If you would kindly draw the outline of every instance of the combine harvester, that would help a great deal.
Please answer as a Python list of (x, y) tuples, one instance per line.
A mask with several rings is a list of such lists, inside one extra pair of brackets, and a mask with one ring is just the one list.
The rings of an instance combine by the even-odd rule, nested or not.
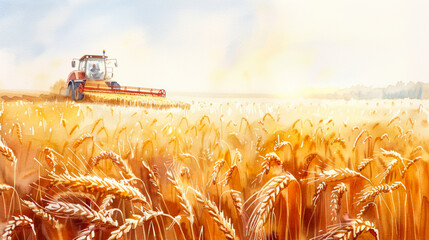
[(67, 78), (67, 95), (71, 97), (74, 101), (79, 101), (84, 99), (93, 102), (101, 102), (113, 104), (127, 104), (133, 106), (140, 106), (158, 108), (168, 108), (172, 107), (189, 108), (189, 104), (177, 101), (166, 99), (166, 90), (160, 89), (138, 87), (120, 86), (113, 78), (113, 69), (118, 66), (116, 59), (109, 59), (106, 55), (103, 49), (103, 55), (85, 55), (79, 59), (72, 59), (72, 67), (78, 69), (72, 71)]

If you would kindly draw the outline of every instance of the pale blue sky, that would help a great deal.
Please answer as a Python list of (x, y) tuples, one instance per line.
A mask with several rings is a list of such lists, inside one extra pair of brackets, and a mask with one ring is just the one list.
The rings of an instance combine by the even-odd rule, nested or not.
[(100, 54), (104, 48), (109, 56), (117, 58), (120, 63), (115, 76), (122, 85), (129, 85), (165, 88), (169, 91), (211, 92), (272, 93), (288, 94), (294, 91), (312, 87), (321, 88), (347, 87), (352, 85), (383, 86), (401, 81), (429, 81), (429, 13), (429, 7), (427, 1), (368, 1), (320, 0), (300, 1), (270, 0), (266, 1), (223, 0), (205, 1), (71, 1), (10, 1), (0, 0), (0, 88), (45, 90), (60, 78), (66, 78), (71, 69), (70, 60), (85, 54)]

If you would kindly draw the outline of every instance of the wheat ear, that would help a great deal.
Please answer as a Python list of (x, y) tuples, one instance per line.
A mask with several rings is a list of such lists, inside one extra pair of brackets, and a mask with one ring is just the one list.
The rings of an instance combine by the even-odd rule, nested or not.
[(224, 216), (224, 213), (220, 211), (214, 203), (203, 196), (200, 192), (196, 191), (195, 190), (195, 195), (198, 202), (202, 204), (203, 204), (204, 208), (208, 210), (208, 212), (211, 217), (216, 223), (221, 231), (224, 233), (226, 238), (230, 240), (232, 240), (237, 239), (235, 235), (235, 230), (232, 225), (231, 220)]
[(358, 172), (355, 171), (347, 168), (335, 168), (337, 169), (326, 170), (328, 171), (323, 171), (319, 174), (318, 178), (320, 181), (329, 182), (341, 181), (348, 178), (357, 177), (361, 177), (369, 181), (369, 180)]
[(16, 123), (17, 128), (16, 132), (17, 130), (17, 136), (20, 143), (22, 144), (23, 138), (22, 133), (22, 129), (20, 123)]
[(285, 146), (288, 146), (291, 150), (292, 152), (293, 148), (292, 144), (288, 141), (283, 141), (281, 142), (280, 142), (276, 144), (275, 143), (274, 150), (274, 151), (278, 151), (279, 150)]
[(34, 214), (40, 217), (44, 220), (49, 222), (55, 226), (56, 227), (60, 226), (59, 225), (59, 223), (57, 219), (50, 214), (48, 213), (42, 208), (38, 206), (33, 202), (24, 200), (22, 200), (25, 205), (32, 210)]
[(168, 171), (167, 172), (167, 177), (168, 179), (173, 185), (176, 190), (176, 196), (179, 198), (180, 204), (184, 212), (187, 216), (190, 222), (193, 223), (194, 219), (194, 217), (192, 207), (188, 199), (187, 198), (182, 186), (178, 183), (174, 176), (172, 172)]
[(366, 158), (362, 160), (359, 164), (357, 168), (360, 173), (364, 168), (365, 168), (372, 162), (375, 160), (372, 158)]
[(282, 166), (282, 163), (279, 157), (276, 153), (272, 152), (267, 154), (266, 154), (262, 163), (262, 168), (265, 174), (268, 174), (270, 169), (270, 165), (273, 163), (278, 165), (281, 166)]
[(88, 208), (80, 204), (68, 203), (59, 201), (57, 202), (52, 202), (45, 207), (46, 211), (47, 212), (55, 216), (65, 218), (79, 218), (84, 219), (93, 223), (102, 223), (117, 226), (117, 222), (112, 219), (106, 214), (98, 212), (94, 210)]
[(313, 197), (313, 205), (315, 208), (320, 200), (322, 192), (326, 191), (327, 185), (325, 182), (321, 182), (317, 187), (315, 195)]
[(262, 201), (258, 207), (256, 215), (252, 214), (252, 218), (256, 217), (256, 229), (263, 227), (267, 220), (269, 215), (274, 207), (274, 204), (278, 195), (280, 194), (282, 190), (288, 187), (291, 182), (296, 180), (292, 175), (288, 174), (285, 175), (277, 176), (270, 179), (261, 190), (260, 195)]
[(4, 192), (5, 191), (7, 191), (13, 189), (13, 187), (9, 185), (5, 184), (0, 184), (0, 194)]
[(149, 210), (147, 212), (143, 212), (143, 216), (134, 214), (132, 218), (129, 218), (125, 219), (125, 223), (118, 228), (118, 229), (111, 232), (111, 236), (107, 239), (109, 240), (113, 240), (122, 238), (122, 237), (132, 229), (134, 229), (139, 225), (157, 216), (163, 215), (165, 213), (161, 212), (156, 212)]
[(331, 221), (336, 221), (337, 219), (337, 217), (340, 211), (341, 205), (341, 201), (342, 195), (346, 192), (347, 188), (345, 184), (343, 183), (339, 183), (334, 187), (332, 192), (331, 195)]
[(79, 126), (79, 124), (77, 124), (70, 130), (69, 135), (72, 135), (74, 132)]
[(89, 139), (93, 139), (93, 135), (90, 133), (86, 133), (82, 134), (78, 139), (77, 138), (73, 145), (73, 148), (78, 148), (85, 140)]
[(98, 124), (99, 123), (103, 120), (104, 122), (103, 118), (99, 118), (94, 124), (92, 128), (91, 133), (93, 133)]
[(346, 144), (344, 139), (342, 138), (338, 138), (334, 139), (331, 143), (332, 144), (339, 143), (342, 148), (344, 149), (346, 148)]
[(89, 240), (94, 239), (95, 235), (95, 231), (97, 230), (97, 226), (93, 224), (90, 224), (87, 228), (81, 231), (80, 231), (78, 235), (74, 240)]
[(373, 187), (369, 189), (365, 189), (363, 190), (363, 194), (358, 198), (359, 200), (358, 205), (362, 203), (371, 202), (373, 202), (378, 195), (382, 193), (386, 193), (391, 192), (397, 189), (402, 186), (405, 190), (406, 189), (402, 182), (398, 182), (395, 182), (390, 185), (388, 184), (383, 184)]
[(144, 167), (148, 172), (149, 178), (149, 180), (154, 187), (157, 195), (162, 198), (163, 196), (161, 192), (159, 184), (159, 180), (155, 173), (154, 172), (147, 164), (145, 161), (142, 161), (142, 163)]
[(76, 188), (77, 187), (83, 187), (86, 191), (93, 192), (100, 192), (106, 194), (112, 194), (120, 197), (125, 199), (139, 201), (148, 204), (147, 200), (137, 188), (130, 186), (111, 178), (102, 178), (95, 176), (72, 176), (68, 174), (64, 174), (58, 175), (52, 172), (48, 175), (50, 175), (51, 179), (51, 183), (55, 186), (60, 185), (64, 185)]
[(357, 239), (358, 236), (363, 233), (366, 232), (370, 231), (373, 236), (377, 239), (378, 239), (378, 231), (374, 226), (374, 224), (368, 221), (364, 221), (359, 219), (355, 219), (350, 223), (334, 232), (331, 236), (333, 236), (329, 239), (342, 240), (350, 240)]
[(110, 194), (106, 196), (102, 201), (102, 202), (99, 207), (99, 211), (103, 211), (107, 209), (107, 207), (111, 205), (112, 204), (115, 197), (115, 196)]
[(235, 190), (231, 190), (230, 193), (234, 205), (238, 214), (238, 215), (242, 215), (242, 211), (243, 205), (242, 200), (240, 196), (240, 192)]
[(225, 163), (225, 160), (223, 159), (219, 159), (221, 160), (216, 161), (213, 168), (211, 176), (212, 176), (211, 181), (212, 179), (212, 184), (215, 185), (217, 180), (217, 178), (221, 168), (222, 168)]
[(402, 179), (405, 175), (405, 174), (412, 165), (416, 163), (414, 162), (418, 162), (416, 161), (423, 159), (420, 157), (416, 157), (416, 158), (409, 162), (405, 166), (401, 172), (401, 175)]
[(383, 149), (381, 149), (382, 151), (382, 155), (385, 157), (390, 157), (402, 162), (403, 162), (403, 158), (400, 153), (397, 152), (392, 150), (388, 151)]
[(228, 184), (232, 177), (232, 175), (236, 169), (238, 172), (238, 167), (235, 163), (234, 165), (232, 165), (226, 173), (225, 175), (223, 186), (229, 185)]
[(88, 199), (95, 202), (96, 198), (93, 194), (79, 191), (58, 191), (54, 193), (53, 193), (52, 197), (54, 200), (67, 199), (72, 199), (77, 198), (84, 199)]
[(317, 158), (318, 160), (322, 159), (322, 158), (319, 154), (315, 153), (311, 153), (307, 155), (304, 159), (305, 159), (305, 163), (303, 168), (304, 174), (304, 178), (307, 174), (308, 168), (309, 168), (313, 160)]
[(45, 160), (47, 163), (50, 169), (53, 170), (57, 164), (55, 155), (54, 154), (55, 151), (52, 149), (48, 147), (45, 147), (43, 151), (45, 155)]
[(112, 151), (102, 151), (96, 156), (92, 158), (91, 157), (89, 169), (98, 164), (101, 160), (105, 159), (109, 159), (123, 172), (124, 172), (124, 176), (126, 179), (133, 180), (137, 179), (137, 178), (134, 174), (131, 169), (120, 156)]
[(0, 153), (4, 156), (10, 161), (13, 163), (16, 163), (17, 161), (17, 159), (15, 155), (12, 150), (8, 147), (1, 141), (0, 142)]
[(357, 145), (357, 144), (359, 140), (363, 135), (365, 133), (369, 134), (367, 133), (369, 132), (365, 129), (363, 129), (356, 138), (353, 145), (353, 151), (356, 149)]
[(2, 236), (3, 239), (11, 240), (14, 233), (17, 229), (24, 228), (30, 226), (32, 229), (35, 236), (36, 234), (35, 232), (33, 220), (24, 215), (20, 215), (18, 216), (14, 216), (12, 217), (13, 219), (9, 221), (8, 222), (8, 223), (4, 229), (4, 232)]
[(375, 206), (377, 205), (373, 202), (369, 202), (365, 205), (364, 205), (357, 215), (358, 220), (359, 219), (363, 219), (363, 216), (368, 210), (371, 206)]

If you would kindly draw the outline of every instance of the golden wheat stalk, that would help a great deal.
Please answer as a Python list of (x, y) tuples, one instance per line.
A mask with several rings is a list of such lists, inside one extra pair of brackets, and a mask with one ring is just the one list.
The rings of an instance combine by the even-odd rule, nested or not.
[(232, 165), (226, 173), (225, 175), (223, 186), (229, 185), (228, 184), (232, 177), (232, 175), (236, 169), (238, 172), (238, 167), (235, 163), (234, 165)]
[(406, 166), (405, 164), (405, 166), (401, 172), (401, 176), (403, 179), (405, 175), (409, 168), (418, 161), (422, 159), (422, 157), (416, 157), (416, 158), (408, 162)]
[(259, 196), (261, 197), (262, 201), (257, 209), (256, 214), (252, 214), (251, 218), (254, 218), (256, 224), (255, 228), (248, 228), (254, 230), (262, 228), (266, 222), (274, 207), (274, 204), (278, 195), (282, 192), (281, 191), (288, 187), (291, 182), (297, 180), (290, 174), (284, 174), (286, 175), (277, 176), (270, 179), (264, 186), (261, 190)]
[(309, 168), (311, 164), (314, 159), (318, 159), (319, 161), (323, 159), (318, 153), (312, 153), (308, 154), (304, 159), (305, 159), (304, 168), (303, 166), (303, 170), (304, 178), (307, 174), (308, 168)]
[(104, 122), (103, 118), (99, 118), (94, 124), (91, 130), (91, 133), (93, 133), (98, 124), (102, 121)]
[(5, 184), (0, 184), (0, 194), (4, 192), (5, 191), (7, 191), (13, 189), (13, 187), (9, 185)]
[(342, 138), (338, 138), (334, 139), (331, 143), (332, 144), (339, 143), (342, 148), (345, 149), (346, 147), (346, 143), (344, 139)]
[(74, 132), (79, 126), (77, 123), (71, 130), (70, 129), (69, 135), (72, 135)]
[(174, 176), (172, 172), (168, 171), (167, 172), (167, 177), (168, 179), (173, 185), (176, 190), (176, 195), (179, 199), (180, 205), (182, 207), (183, 211), (187, 216), (189, 220), (191, 223), (192, 224), (194, 220), (193, 209), (188, 199), (187, 198), (182, 186), (178, 183)]
[(211, 176), (212, 176), (211, 181), (212, 179), (212, 184), (215, 185), (217, 180), (218, 175), (221, 169), (225, 163), (225, 160), (223, 159), (219, 159), (221, 160), (216, 161), (213, 168)]
[(368, 134), (368, 131), (365, 129), (363, 129), (356, 138), (353, 145), (353, 151), (356, 149), (358, 142), (363, 135), (364, 133)]
[(394, 122), (396, 120), (400, 120), (400, 117), (398, 116), (393, 117), (388, 123), (387, 126), (388, 126)]
[(328, 171), (323, 171), (318, 175), (318, 179), (319, 181), (330, 182), (341, 181), (348, 178), (359, 177), (360, 177), (369, 181), (369, 179), (360, 174), (360, 173), (350, 169), (346, 168), (335, 168), (337, 169), (326, 170)]
[(388, 151), (383, 149), (384, 148), (381, 148), (382, 151), (382, 155), (387, 158), (388, 157), (396, 159), (397, 161), (401, 161), (403, 164), (404, 160), (400, 153), (397, 152), (392, 150)]
[(243, 207), (243, 205), (242, 200), (240, 196), (240, 192), (235, 190), (231, 190), (230, 193), (231, 196), (233, 201), (233, 205), (234, 205), (238, 214), (238, 215), (242, 215)]
[(163, 196), (160, 189), (159, 180), (154, 172), (147, 164), (145, 161), (142, 161), (142, 163), (144, 167), (148, 172), (149, 178), (149, 180), (154, 187), (157, 195), (162, 198)]
[(386, 169), (383, 173), (382, 181), (385, 181), (386, 179), (392, 171), (393, 168), (399, 164), (399, 162), (397, 158), (394, 158), (393, 160), (388, 163), (390, 164), (388, 164)]
[(219, 228), (225, 235), (226, 238), (230, 240), (238, 239), (235, 235), (235, 230), (231, 222), (231, 220), (226, 217), (222, 211), (219, 211), (218, 207), (211, 201), (204, 197), (199, 191), (195, 191), (195, 195), (198, 202), (201, 203), (208, 212), (211, 217), (215, 222)]
[(279, 150), (285, 146), (288, 146), (292, 152), (293, 148), (292, 144), (288, 141), (282, 141), (277, 143), (276, 143), (274, 147), (274, 151), (278, 151)]
[(68, 174), (64, 174), (58, 175), (52, 172), (50, 174), (50, 182), (55, 186), (59, 185), (63, 185), (75, 188), (81, 187), (85, 190), (89, 192), (100, 192), (106, 194), (112, 194), (119, 197), (130, 200), (134, 201), (138, 201), (143, 203), (148, 204), (147, 200), (140, 191), (136, 188), (117, 181), (111, 178), (102, 178), (95, 176), (73, 176)]
[(35, 232), (33, 220), (24, 215), (20, 215), (18, 216), (12, 216), (13, 219), (9, 221), (4, 229), (4, 232), (2, 236), (3, 239), (11, 240), (16, 230), (27, 227), (31, 227), (33, 231), (34, 235), (36, 235), (36, 232)]
[(100, 223), (112, 225), (116, 227), (118, 223), (105, 214), (96, 211), (88, 208), (80, 204), (68, 203), (60, 201), (56, 202), (52, 202), (48, 204), (45, 208), (47, 212), (55, 216), (63, 218), (75, 218), (84, 219), (93, 223)]
[(107, 195), (102, 201), (102, 202), (99, 207), (99, 211), (103, 211), (107, 209), (107, 207), (111, 205), (113, 203), (115, 196), (111, 194)]
[(65, 120), (65, 119), (61, 117), (60, 121), (60, 125), (64, 127), (65, 129), (67, 124), (67, 120)]
[(350, 240), (357, 239), (359, 235), (360, 235), (365, 232), (370, 232), (376, 240), (377, 238), (378, 240), (378, 230), (375, 228), (373, 223), (368, 221), (364, 221), (359, 219), (354, 219), (354, 220), (329, 235), (331, 235), (331, 238), (326, 239), (345, 240)]
[(136, 180), (137, 178), (134, 174), (131, 169), (125, 161), (117, 154), (112, 151), (102, 151), (96, 156), (90, 159), (89, 168), (90, 169), (94, 166), (98, 164), (101, 160), (105, 159), (109, 159), (124, 173), (124, 177), (129, 180)]
[(0, 153), (4, 156), (10, 161), (14, 164), (15, 163), (17, 162), (17, 159), (15, 155), (12, 150), (8, 147), (1, 141), (0, 142)]
[(417, 157), (414, 155), (418, 155), (416, 154), (423, 152), (424, 150), (422, 146), (418, 146), (414, 148), (410, 154), (410, 156), (415, 157)]
[(45, 147), (43, 151), (45, 155), (45, 160), (47, 163), (50, 169), (53, 170), (57, 164), (55, 155), (54, 154), (55, 151), (52, 149), (48, 147)]
[(366, 166), (367, 166), (372, 162), (375, 160), (372, 158), (366, 158), (362, 160), (359, 164), (357, 168), (360, 173)]
[(16, 123), (17, 130), (16, 128), (16, 130), (18, 139), (21, 144), (22, 144), (23, 139), (22, 132), (21, 124), (20, 123)]
[(368, 210), (371, 206), (375, 206), (377, 205), (373, 202), (369, 202), (365, 205), (364, 205), (357, 215), (358, 220), (359, 219), (363, 219), (363, 216)]
[(57, 200), (64, 199), (62, 200), (69, 199), (77, 199), (75, 198), (82, 199), (88, 199), (95, 202), (96, 198), (93, 193), (89, 193), (78, 191), (57, 191), (52, 194), (52, 198), (55, 200)]
[(95, 231), (97, 230), (97, 226), (93, 224), (90, 224), (87, 228), (79, 232), (78, 236), (75, 238), (73, 239), (76, 240), (90, 240), (95, 238)]
[(126, 218), (124, 224), (120, 226), (117, 230), (112, 231), (110, 236), (107, 240), (113, 240), (122, 238), (125, 234), (129, 232), (133, 229), (136, 229), (137, 226), (146, 222), (153, 218), (165, 214), (162, 212), (156, 212), (149, 210), (145, 212), (143, 212), (143, 216), (134, 214), (132, 218)]
[(49, 222), (55, 226), (56, 227), (60, 226), (59, 225), (59, 223), (57, 219), (50, 214), (48, 213), (42, 208), (37, 205), (33, 202), (24, 200), (22, 200), (24, 204), (25, 205), (32, 210), (34, 214), (40, 217), (44, 220)]
[(270, 169), (270, 165), (273, 164), (273, 163), (279, 165), (277, 166), (282, 166), (282, 163), (279, 156), (276, 153), (272, 152), (267, 154), (266, 154), (262, 163), (262, 169), (266, 175), (267, 174), (268, 174)]
[(376, 186), (373, 187), (369, 189), (364, 189), (362, 194), (361, 195), (358, 199), (359, 200), (358, 205), (362, 203), (373, 202), (378, 195), (382, 193), (386, 193), (391, 192), (397, 189), (402, 186), (405, 190), (406, 188), (402, 182), (397, 181), (397, 182), (392, 183), (391, 185), (387, 184), (383, 184)]
[(86, 133), (82, 134), (78, 139), (76, 139), (73, 145), (73, 148), (78, 148), (84, 141), (88, 139), (92, 139), (94, 138), (92, 134), (90, 133)]
[(331, 210), (331, 221), (336, 221), (337, 219), (337, 217), (340, 211), (341, 205), (341, 199), (344, 193), (346, 192), (347, 188), (345, 184), (343, 183), (339, 183), (334, 187), (332, 192), (331, 195), (331, 206), (330, 204)]
[(326, 182), (322, 182), (317, 186), (315, 195), (313, 197), (313, 206), (316, 207), (321, 198), (321, 194), (326, 190), (327, 186)]

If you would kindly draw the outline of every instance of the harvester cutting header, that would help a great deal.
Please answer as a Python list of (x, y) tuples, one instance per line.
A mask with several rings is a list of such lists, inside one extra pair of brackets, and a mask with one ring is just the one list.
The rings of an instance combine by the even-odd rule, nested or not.
[(105, 55), (105, 51), (103, 49), (103, 55), (85, 55), (79, 59), (72, 59), (72, 67), (78, 69), (71, 72), (68, 77), (67, 82), (68, 95), (74, 100), (78, 101), (83, 99), (85, 94), (90, 92), (99, 93), (126, 94), (133, 95), (143, 95), (161, 97), (165, 97), (166, 93), (164, 89), (158, 89), (137, 87), (121, 86), (113, 79), (113, 69), (118, 66), (116, 59), (110, 59)]

